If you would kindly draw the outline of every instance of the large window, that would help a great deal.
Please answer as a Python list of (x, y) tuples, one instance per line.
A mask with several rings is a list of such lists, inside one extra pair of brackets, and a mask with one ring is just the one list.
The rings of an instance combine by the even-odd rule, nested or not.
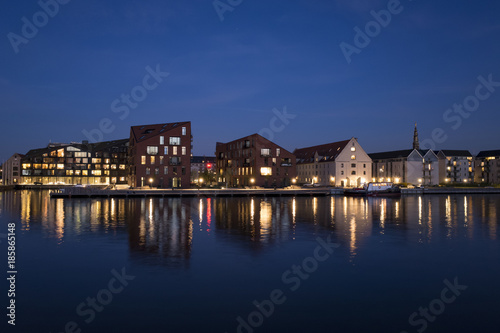
[(261, 167), (260, 171), (262, 176), (268, 176), (272, 175), (272, 168), (270, 167)]
[(147, 154), (152, 155), (157, 155), (158, 153), (158, 146), (147, 146)]
[(262, 148), (261, 151), (261, 156), (268, 156), (272, 155), (270, 153), (270, 149), (268, 148)]
[(181, 140), (180, 137), (170, 137), (169, 142), (170, 145), (179, 145), (181, 144)]

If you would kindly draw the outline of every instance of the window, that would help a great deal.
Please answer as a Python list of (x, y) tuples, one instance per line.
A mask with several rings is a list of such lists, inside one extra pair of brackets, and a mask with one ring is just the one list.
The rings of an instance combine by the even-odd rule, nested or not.
[(146, 164), (146, 156), (141, 156), (141, 164), (144, 165)]
[(164, 136), (160, 136), (160, 140), (159, 144), (162, 145), (164, 145)]
[(356, 156), (355, 155), (351, 155), (351, 160), (355, 160), (356, 158)]
[(150, 175), (150, 169), (148, 166), (146, 169), (146, 175)]
[(270, 153), (270, 149), (266, 148), (262, 148), (261, 151), (261, 156), (268, 156), (272, 155)]
[(164, 156), (160, 156), (159, 159), (159, 161), (160, 165), (164, 164)]
[(344, 171), (341, 171), (341, 175), (344, 175)]
[(356, 147), (352, 146), (351, 149), (352, 152), (355, 152), (356, 151)]
[(341, 168), (345, 167), (344, 166), (344, 163), (341, 163)]
[(119, 169), (121, 170), (125, 170), (126, 169), (126, 165), (124, 164), (120, 164)]
[(184, 175), (186, 174), (186, 168), (184, 167), (183, 166), (181, 170), (183, 171), (181, 171), (183, 176)]
[(165, 166), (164, 169), (164, 175), (168, 175), (168, 166)]
[(181, 143), (180, 137), (170, 137), (169, 142), (170, 145), (174, 145), (174, 146), (182, 144)]
[(101, 159), (99, 158), (92, 158), (92, 162), (91, 163), (95, 164), (99, 164), (101, 163)]
[(64, 169), (64, 164), (57, 164), (57, 169)]
[(182, 127), (182, 135), (186, 135), (186, 131), (187, 133), (186, 128), (186, 127)]
[(363, 168), (366, 168), (366, 164), (363, 164)]
[(158, 153), (158, 146), (147, 146), (147, 154), (152, 155), (157, 155)]
[(181, 163), (181, 158), (179, 157), (170, 157), (169, 162), (170, 165), (180, 165)]
[(356, 175), (356, 171), (354, 169), (351, 173), (351, 175)]
[[(186, 147), (182, 147), (182, 155), (186, 155)], [(176, 146), (175, 148), (177, 148)]]
[(276, 148), (276, 156), (279, 157), (280, 155), (280, 148)]
[(272, 168), (270, 167), (261, 167), (260, 170), (261, 175), (263, 176), (267, 176), (272, 175)]
[(155, 167), (155, 175), (159, 175), (160, 171), (158, 170), (161, 170), (157, 167), (156, 169)]
[(155, 164), (155, 156), (150, 156), (150, 162), (151, 164)]
[(351, 165), (352, 168), (355, 168), (356, 166), (355, 162), (354, 164), (353, 162)]
[(173, 153), (173, 155), (177, 155), (178, 151), (177, 146), (174, 146), (173, 149), (172, 155)]

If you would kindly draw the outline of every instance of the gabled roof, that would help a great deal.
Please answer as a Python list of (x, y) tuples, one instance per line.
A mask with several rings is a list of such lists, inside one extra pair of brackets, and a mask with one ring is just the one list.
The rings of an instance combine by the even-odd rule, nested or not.
[(189, 124), (189, 122), (177, 122), (175, 123), (168, 123), (158, 124), (146, 125), (132, 126), (131, 131), (134, 138), (135, 142), (140, 142), (149, 139), (158, 135), (163, 134), (175, 128), (177, 128), (183, 125)]
[[(405, 150), (401, 150), (384, 152), (374, 153), (368, 154), (371, 159), (374, 160), (387, 159), (406, 158), (415, 150), (411, 149), (407, 149)], [(422, 155), (421, 151), (418, 152)]]
[(320, 162), (333, 161), (340, 153), (346, 146), (351, 140), (342, 141), (325, 144), (303, 148), (297, 149), (293, 152), (297, 159), (297, 164), (304, 163), (313, 163), (316, 152), (320, 158)]
[(481, 151), (477, 156), (478, 158), (489, 157), (495, 157), (500, 156), (500, 150), (491, 150), (487, 151)]
[(472, 157), (472, 154), (467, 150), (441, 150), (437, 153), (442, 153), (444, 156), (449, 157)]

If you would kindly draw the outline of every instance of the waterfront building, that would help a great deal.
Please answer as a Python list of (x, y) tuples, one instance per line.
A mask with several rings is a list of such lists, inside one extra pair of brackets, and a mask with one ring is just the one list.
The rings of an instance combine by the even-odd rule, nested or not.
[(475, 163), (475, 183), (483, 183), (492, 185), (496, 185), (500, 184), (500, 150), (490, 150), (488, 151), (482, 151), (476, 156)]
[(216, 180), (216, 171), (215, 173), (216, 167), (216, 156), (191, 156), (191, 183), (202, 185), (203, 184), (199, 184), (200, 179), (204, 179), (200, 182), (204, 182), (206, 186), (206, 184)]
[(230, 187), (239, 186), (284, 187), (293, 184), (296, 179), (295, 156), (284, 148), (274, 143), (258, 134), (254, 134), (226, 143), (216, 142), (216, 169), (218, 182)]
[(169, 123), (148, 125), (132, 126), (130, 131), (129, 152), (129, 185), (133, 187), (141, 187), (148, 186), (160, 188), (190, 188), (191, 160), (192, 143), (191, 126), (191, 122), (178, 122), (176, 123)]
[(127, 165), (128, 139), (92, 143), (85, 141), (81, 143), (51, 143), (45, 148), (31, 150), (22, 157), (22, 184), (73, 184), (104, 185), (127, 184)]
[(421, 150), (419, 144), (417, 124), (415, 124), (413, 139), (413, 149), (382, 152), (369, 154), (373, 162), (372, 169), (372, 181), (383, 182), (405, 183), (417, 185), (435, 185), (439, 184), (439, 177), (438, 156), (431, 150)]
[(437, 154), (439, 161), (439, 184), (446, 184), (471, 183), (474, 181), (474, 159), (471, 153), (467, 150), (440, 150)]
[(341, 186), (348, 187), (359, 186), (364, 183), (371, 181), (372, 175), (372, 160), (360, 145), (356, 137), (351, 139), (337, 142), (297, 149), (293, 152), (297, 160), (298, 183), (309, 183), (322, 185)]
[(16, 185), (21, 183), (21, 162), (24, 155), (17, 153), (15, 153), (4, 163), (2, 169), (3, 185)]

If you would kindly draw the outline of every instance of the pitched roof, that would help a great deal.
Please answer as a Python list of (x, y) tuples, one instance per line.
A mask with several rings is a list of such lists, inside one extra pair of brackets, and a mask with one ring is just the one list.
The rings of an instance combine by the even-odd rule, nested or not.
[(500, 150), (491, 150), (487, 151), (481, 151), (477, 156), (478, 158), (487, 157), (495, 157), (500, 156)]
[(178, 127), (190, 123), (188, 122), (178, 122), (174, 123), (168, 123), (158, 124), (146, 125), (132, 126), (131, 129), (132, 135), (134, 136), (135, 142), (140, 142), (161, 134)]
[[(384, 152), (374, 153), (368, 154), (371, 159), (374, 160), (387, 159), (404, 158), (408, 157), (413, 151), (413, 149), (408, 149), (404, 150), (401, 150)], [(419, 151), (420, 154), (422, 154), (422, 151)]]
[(93, 151), (100, 151), (109, 149), (114, 147), (118, 148), (120, 146), (128, 144), (129, 139), (119, 139), (121, 140), (116, 140), (100, 142), (86, 144), (82, 143), (75, 143), (67, 144), (56, 146), (51, 146), (44, 148), (33, 149), (27, 152), (23, 157), (29, 159), (38, 156), (42, 155), (45, 153), (49, 153), (56, 150), (63, 149), (69, 147), (73, 147), (81, 149), (81, 150), (90, 152)]
[(446, 156), (452, 157), (450, 156), (465, 157), (472, 157), (472, 154), (467, 150), (441, 150), (437, 153), (442, 153)]
[(303, 148), (297, 149), (293, 152), (297, 159), (297, 164), (304, 163), (310, 163), (314, 161), (314, 157), (317, 152), (320, 159), (321, 157), (321, 162), (331, 161), (335, 159), (346, 146), (350, 141), (350, 140), (341, 141), (325, 144)]

